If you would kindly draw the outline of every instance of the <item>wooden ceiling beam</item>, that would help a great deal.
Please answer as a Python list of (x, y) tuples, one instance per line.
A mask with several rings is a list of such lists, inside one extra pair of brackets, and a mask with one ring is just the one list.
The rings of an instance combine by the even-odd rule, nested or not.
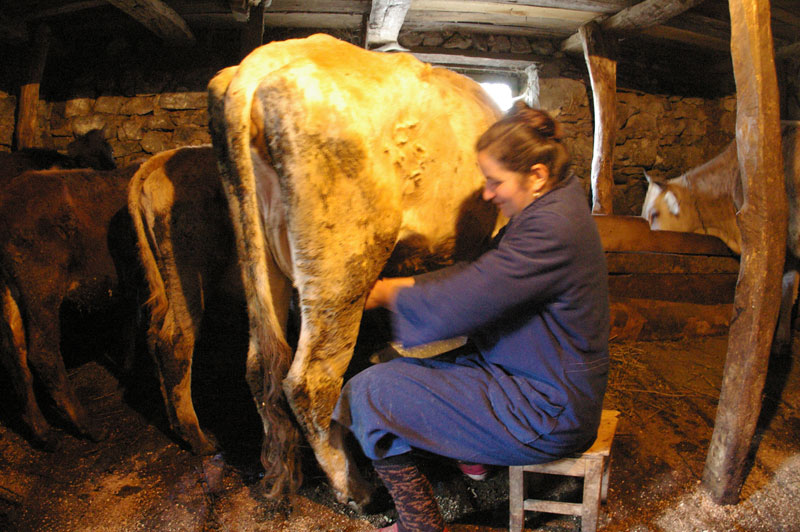
[(447, 67), (460, 67), (464, 68), (477, 67), (501, 71), (522, 71), (533, 64), (540, 64), (545, 62), (547, 58), (536, 55), (485, 53), (478, 54), (467, 51), (459, 51), (462, 53), (455, 53), (451, 50), (445, 49), (436, 49), (424, 51), (411, 51), (412, 55), (424, 62)]
[(411, 0), (372, 0), (372, 6), (366, 29), (365, 48), (369, 49), (387, 45), (396, 44), (399, 33), (411, 4)]
[(186, 45), (192, 44), (196, 41), (193, 33), (184, 19), (166, 3), (160, 0), (106, 0), (111, 4), (135, 19), (160, 38), (173, 44)]
[[(641, 30), (662, 24), (689, 9), (701, 3), (704, 0), (646, 0), (635, 5), (625, 9), (599, 22), (600, 28), (606, 32), (629, 32)], [(582, 53), (581, 35), (577, 32), (562, 42), (560, 50), (571, 53)]]

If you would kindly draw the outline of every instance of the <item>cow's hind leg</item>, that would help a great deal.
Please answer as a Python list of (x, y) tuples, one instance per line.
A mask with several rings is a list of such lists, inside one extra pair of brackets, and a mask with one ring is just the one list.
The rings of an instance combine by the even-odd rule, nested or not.
[(151, 309), (151, 321), (148, 333), (148, 346), (157, 368), (160, 381), (160, 386), (170, 427), (192, 452), (200, 455), (214, 453), (217, 449), (216, 442), (201, 429), (191, 396), (191, 381), (193, 356), (202, 313), (201, 289), (188, 281), (182, 290), (172, 290), (166, 309)]
[(8, 286), (1, 286), (2, 308), (2, 314), (3, 318), (0, 322), (0, 361), (4, 366), (9, 377), (16, 396), (20, 402), (21, 418), (29, 432), (34, 445), (49, 450), (55, 450), (58, 446), (58, 441), (41, 411), (36, 400), (33, 385), (33, 377), (28, 366), (25, 333), (22, 317), (17, 304)]
[(355, 301), (329, 300), (322, 302), (304, 301), (301, 294), (302, 321), (300, 337), (294, 360), (283, 386), (287, 398), (313, 449), (318, 462), (329, 478), (340, 502), (345, 503), (352, 501), (361, 507), (369, 502), (371, 488), (362, 478), (343, 444), (343, 439), (338, 427), (332, 430), (331, 424), (332, 412), (340, 394), (344, 375), (353, 354), (363, 308), (363, 297), (357, 297)]
[[(72, 385), (69, 380), (59, 348), (60, 340), (59, 320), (56, 314), (48, 309), (38, 313), (31, 319), (26, 330), (28, 337), (28, 361), (34, 373), (43, 386), (46, 393), (52, 400), (58, 414), (81, 435), (95, 441), (101, 441), (106, 435), (106, 431), (94, 422), (76, 395)], [(39, 327), (38, 324), (46, 324), (46, 327)]]

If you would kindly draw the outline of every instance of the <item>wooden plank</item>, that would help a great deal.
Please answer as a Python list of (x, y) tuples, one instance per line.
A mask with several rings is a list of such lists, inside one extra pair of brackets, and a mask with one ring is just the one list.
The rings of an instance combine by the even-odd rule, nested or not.
[(256, 48), (263, 44), (264, 28), (264, 20), (265, 8), (269, 2), (265, 1), (249, 10), (247, 23), (241, 33), (240, 52), (240, 59), (246, 56)]
[(716, 504), (736, 504), (745, 478), (745, 461), (750, 450), (761, 406), (772, 338), (778, 316), (787, 227), (787, 202), (783, 181), (778, 90), (771, 31), (769, 0), (729, 0), (731, 20), (731, 48), (737, 92), (736, 138), (740, 170), (745, 199), (737, 218), (742, 232), (741, 272), (734, 303), (734, 319), (731, 324), (721, 392), (714, 429), (704, 470), (702, 484)]
[(187, 45), (195, 43), (195, 37), (185, 20), (167, 4), (160, 0), (107, 0), (107, 1), (139, 22), (157, 36), (170, 43)]
[(358, 14), (324, 13), (314, 13), (310, 14), (296, 13), (274, 13), (268, 10), (265, 14), (265, 22), (266, 26), (281, 27), (326, 29), (355, 29), (360, 27), (362, 20), (362, 15)]
[(411, 4), (411, 0), (372, 0), (372, 7), (367, 25), (366, 40), (366, 49), (392, 43), (396, 43), (399, 33)]
[(547, 7), (543, 7), (513, 3), (503, 3), (469, 0), (455, 2), (447, 0), (414, 0), (411, 4), (411, 11), (431, 14), (435, 12), (444, 13), (449, 13), (453, 16), (460, 17), (468, 13), (494, 15), (492, 16), (502, 15), (511, 20), (515, 18), (530, 19), (552, 19), (564, 22), (572, 22), (576, 28), (580, 25), (596, 17), (598, 13), (589, 11)]
[[(704, 0), (646, 0), (621, 11), (607, 18), (600, 23), (602, 30), (610, 32), (629, 32), (659, 25), (702, 2)], [(582, 50), (580, 35), (576, 33), (561, 43), (561, 50), (566, 52), (577, 53)]]
[(671, 274), (675, 275), (692, 274), (700, 275), (725, 273), (738, 275), (739, 269), (739, 260), (734, 257), (695, 255), (672, 253), (661, 253), (605, 252), (608, 270), (610, 274), (622, 273), (631, 274)]
[[(410, 11), (407, 15), (406, 22), (442, 23), (456, 23), (460, 24), (469, 23), (478, 23), (487, 25), (485, 32), (492, 33), (494, 27), (507, 26), (525, 27), (536, 30), (537, 34), (540, 29), (546, 31), (555, 31), (567, 35), (577, 30), (582, 22), (549, 17), (517, 16), (505, 14), (491, 14), (472, 12)], [(592, 19), (588, 16), (581, 20), (586, 21)]]
[[(733, 309), (732, 303), (699, 303), (628, 297), (612, 294), (610, 301), (611, 325), (609, 341), (662, 340), (670, 340), (715, 335), (723, 335), (728, 333)], [(731, 288), (731, 301), (733, 296)]]
[(435, 52), (420, 52), (412, 51), (412, 55), (425, 62), (438, 65), (462, 67), (482, 67), (500, 70), (523, 70), (543, 58), (536, 56), (521, 56), (518, 54), (500, 54), (484, 53), (480, 55), (473, 55), (466, 52), (459, 54), (448, 53), (444, 51), (439, 53)]
[[(440, 32), (444, 31), (498, 35), (531, 37), (532, 31), (529, 26), (503, 25), (498, 25), (487, 23), (456, 22), (442, 20), (434, 21), (428, 20), (423, 17), (407, 17), (403, 27), (403, 31), (412, 31), (423, 32), (427, 31)], [(537, 28), (535, 33), (536, 39), (562, 39), (573, 31), (554, 28)]]
[(608, 278), (609, 294), (614, 297), (628, 297), (673, 302), (680, 302), (711, 305), (716, 304), (728, 304), (733, 302), (738, 277), (738, 273), (700, 274), (651, 274), (638, 273), (634, 274), (610, 274)]
[(729, 41), (721, 39), (717, 37), (679, 28), (664, 25), (643, 29), (642, 33), (647, 36), (658, 39), (664, 39), (712, 50), (723, 51), (729, 50)]
[(651, 231), (646, 220), (638, 216), (602, 215), (594, 215), (593, 218), (597, 225), (605, 251), (642, 252), (679, 253), (694, 255), (727, 256), (735, 256), (719, 238), (706, 235), (668, 231)]
[[(638, 2), (640, 0), (522, 0), (513, 3), (513, 6), (519, 7), (546, 8), (556, 8), (568, 10), (585, 11), (603, 14), (615, 13)], [(511, 5), (507, 0), (499, 0), (495, 1), (485, 0), (479, 3), (486, 4), (495, 4), (505, 8)], [(437, 0), (441, 3), (451, 4), (453, 10), (457, 10), (459, 5), (463, 3), (458, 0)], [(412, 0), (412, 9), (420, 9), (419, 6), (428, 4), (431, 0)]]
[(590, 78), (594, 108), (594, 133), (593, 154), (591, 167), (592, 213), (609, 215), (613, 213), (613, 157), (617, 126), (616, 115), (616, 56), (613, 44), (603, 33), (598, 24), (590, 21), (580, 27), (579, 33)]
[(523, 504), (525, 511), (532, 511), (546, 513), (555, 513), (565, 515), (572, 515), (578, 516), (582, 515), (583, 505), (579, 503), (552, 501), (532, 499), (526, 499)]
[(334, 13), (367, 14), (371, 11), (372, 0), (272, 0), (269, 11), (276, 12), (325, 13)]

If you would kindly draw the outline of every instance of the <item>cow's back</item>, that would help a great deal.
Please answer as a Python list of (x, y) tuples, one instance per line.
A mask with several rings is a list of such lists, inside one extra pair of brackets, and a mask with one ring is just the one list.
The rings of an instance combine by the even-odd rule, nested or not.
[[(285, 209), (291, 216), (290, 224), (301, 240), (304, 229), (333, 223), (332, 235), (350, 234), (367, 219), (382, 220), (360, 253), (369, 255), (371, 246), (397, 249), (388, 271), (412, 271), (449, 262), (454, 254), (463, 259), (474, 257), (496, 225), (496, 209), (479, 198), (484, 179), (478, 167), (474, 145), (477, 139), (499, 116), (499, 111), (474, 80), (421, 62), (408, 54), (376, 54), (320, 34), (301, 41), (287, 41), (263, 46), (243, 61), (228, 91), (235, 91), (250, 80), (249, 72), (258, 64), (261, 77), (255, 100), (261, 104), (250, 116), (263, 112), (270, 160), (276, 169)], [(294, 278), (298, 272), (284, 272)]]
[(68, 286), (62, 286), (60, 290), (55, 289), (58, 284), (80, 276), (81, 282), (71, 288), (85, 288), (90, 291), (107, 289), (116, 285), (116, 271), (108, 248), (109, 230), (113, 218), (124, 209), (127, 183), (136, 167), (99, 173), (92, 170), (50, 170), (25, 172), (11, 179), (0, 192), (0, 239), (2, 243), (3, 265), (7, 275), (12, 276), (26, 294), (36, 294), (38, 298), (61, 298)]

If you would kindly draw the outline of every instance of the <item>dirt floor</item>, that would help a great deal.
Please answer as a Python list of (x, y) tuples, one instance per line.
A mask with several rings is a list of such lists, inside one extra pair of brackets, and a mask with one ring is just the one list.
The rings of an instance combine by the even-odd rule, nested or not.
[[(137, 380), (120, 379), (107, 358), (70, 361), (71, 378), (88, 408), (108, 431), (108, 438), (96, 444), (64, 433), (62, 447), (54, 453), (35, 450), (24, 440), (7, 400), (0, 413), (0, 531), (248, 531), (293, 532), (324, 531), (351, 532), (368, 531), (391, 522), (395, 517), (385, 492), (378, 488), (373, 506), (362, 512), (336, 503), (327, 484), (306, 448), (306, 479), (300, 492), (281, 504), (264, 500), (258, 463), (259, 423), (244, 384), (241, 333), (222, 323), (219, 336), (235, 340), (203, 346), (199, 351), (219, 353), (216, 357), (198, 356), (195, 371), (196, 404), (203, 423), (217, 438), (223, 451), (214, 457), (196, 457), (180, 447), (168, 433), (157, 388), (146, 362)], [(614, 343), (606, 407), (622, 411), (613, 449), (609, 498), (600, 515), (600, 529), (607, 531), (710, 531), (800, 531), (800, 373), (797, 364), (800, 341), (796, 337), (793, 352), (773, 360), (765, 394), (764, 408), (739, 505), (717, 507), (704, 493), (700, 481), (714, 422), (727, 339), (720, 336), (671, 341)], [(501, 469), (483, 483), (464, 479), (448, 461), (426, 460), (424, 464), (452, 532), (481, 532), (508, 529), (507, 472)], [(556, 532), (580, 530), (580, 520), (574, 517), (527, 513), (526, 530)], [(531, 489), (566, 500), (579, 494), (580, 484), (575, 478), (535, 477)], [(378, 485), (365, 463), (365, 474)]]

